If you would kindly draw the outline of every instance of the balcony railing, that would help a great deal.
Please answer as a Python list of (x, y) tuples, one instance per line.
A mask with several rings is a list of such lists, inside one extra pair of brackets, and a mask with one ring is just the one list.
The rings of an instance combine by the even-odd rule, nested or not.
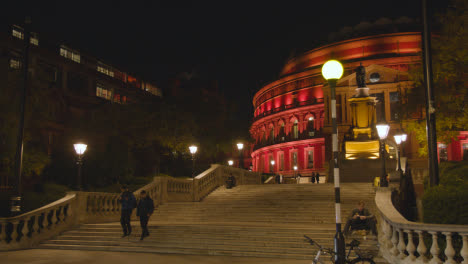
[(264, 112), (255, 117), (254, 116), (253, 122), (254, 122), (262, 118), (270, 115), (276, 113), (286, 110), (304, 106), (312, 105), (317, 104), (321, 104), (325, 101), (324, 100), (323, 98), (313, 98), (313, 99), (305, 101), (300, 102), (296, 100), (291, 104), (287, 105), (283, 105), (279, 107)]
[(255, 144), (253, 149), (254, 151), (261, 148), (277, 144), (301, 140), (310, 139), (323, 137), (323, 133), (321, 128), (320, 130), (310, 131), (305, 131), (301, 133), (296, 137), (291, 133), (289, 135), (279, 136), (276, 137), (272, 140), (269, 139), (265, 141), (260, 142), (257, 144)]

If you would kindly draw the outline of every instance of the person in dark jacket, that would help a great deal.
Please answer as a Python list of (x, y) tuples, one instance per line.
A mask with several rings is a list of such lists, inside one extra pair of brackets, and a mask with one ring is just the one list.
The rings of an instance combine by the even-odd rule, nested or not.
[(119, 200), (121, 204), (121, 220), (120, 218), (122, 229), (123, 227), (123, 235), (122, 237), (128, 236), (131, 234), (132, 230), (130, 222), (130, 219), (132, 212), (136, 205), (136, 200), (134, 195), (128, 189), (124, 184), (122, 187), (121, 185), (121, 193), (119, 199)]
[(143, 238), (149, 236), (149, 232), (147, 226), (148, 221), (154, 210), (154, 204), (152, 199), (147, 195), (146, 191), (142, 190), (140, 194), (140, 199), (138, 203), (137, 210), (137, 215), (140, 219), (140, 223), (142, 230), (142, 232), (140, 240), (141, 240), (145, 239)]
[(312, 173), (311, 180), (312, 184), (315, 184), (316, 178), (316, 174), (314, 173)]
[(374, 215), (371, 214), (368, 209), (364, 208), (365, 205), (363, 201), (358, 202), (358, 208), (352, 210), (352, 211), (344, 228), (344, 231), (345, 235), (349, 235), (350, 229), (353, 230), (371, 230), (373, 234), (377, 236), (376, 222), (375, 219)]
[(318, 173), (315, 174), (317, 184), (319, 184), (320, 180), (320, 174)]
[(236, 180), (234, 176), (232, 174), (231, 172), (230, 177), (229, 175), (226, 181), (226, 188), (229, 189), (230, 189), (236, 186)]

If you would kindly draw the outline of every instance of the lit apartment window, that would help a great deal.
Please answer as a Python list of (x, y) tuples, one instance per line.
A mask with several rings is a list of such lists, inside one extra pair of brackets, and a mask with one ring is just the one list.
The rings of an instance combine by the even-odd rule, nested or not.
[(81, 60), (80, 55), (79, 53), (68, 49), (64, 47), (60, 47), (60, 55), (64, 57), (74, 61), (78, 63), (80, 63)]
[(19, 59), (17, 58), (11, 58), (10, 61), (10, 68), (13, 69), (20, 69), (21, 67), (21, 63)]
[(111, 100), (112, 96), (112, 94), (111, 90), (104, 88), (103, 84), (97, 83), (96, 88), (96, 96), (109, 100)]
[[(21, 27), (14, 26), (12, 30), (12, 35), (17, 38), (22, 39), (24, 39), (24, 36), (23, 29), (19, 28)], [(32, 32), (31, 31), (30, 39), (30, 43), (37, 46), (39, 45), (38, 35), (36, 33)]]
[(100, 64), (98, 64), (97, 67), (97, 71), (107, 75), (111, 77), (114, 77), (114, 72), (110, 67)]
[(22, 30), (19, 29), (15, 27), (12, 30), (12, 35), (17, 38), (21, 39), (25, 38), (24, 37)]

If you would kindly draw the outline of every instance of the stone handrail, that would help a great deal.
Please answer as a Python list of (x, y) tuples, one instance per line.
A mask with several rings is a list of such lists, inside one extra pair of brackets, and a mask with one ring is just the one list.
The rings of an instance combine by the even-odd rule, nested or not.
[(431, 224), (408, 221), (396, 210), (392, 203), (391, 196), (391, 191), (386, 188), (380, 188), (376, 194), (375, 201), (378, 213), (380, 251), (382, 255), (389, 263), (401, 264), (412, 263), (423, 263), (452, 264), (459, 263), (468, 264), (468, 225), (453, 225)]
[[(29, 248), (55, 236), (66, 230), (83, 223), (98, 223), (119, 221), (120, 210), (119, 193), (89, 192), (68, 192), (65, 197), (38, 209), (15, 217), (0, 218), (0, 251)], [(200, 201), (220, 186), (224, 185), (227, 178), (230, 174), (234, 175), (238, 185), (249, 184), (261, 184), (261, 174), (240, 169), (216, 164), (193, 179), (177, 179), (170, 177), (155, 177), (153, 181), (134, 192), (136, 197), (143, 189), (153, 199), (155, 206), (169, 202), (191, 201), (196, 202)]]
[(30, 247), (43, 240), (48, 239), (58, 234), (64, 230), (71, 227), (74, 223), (73, 214), (75, 211), (73, 207), (76, 200), (76, 193), (68, 193), (65, 197), (45, 206), (24, 214), (15, 217), (5, 218), (0, 218), (0, 251), (9, 250), (13, 250)]

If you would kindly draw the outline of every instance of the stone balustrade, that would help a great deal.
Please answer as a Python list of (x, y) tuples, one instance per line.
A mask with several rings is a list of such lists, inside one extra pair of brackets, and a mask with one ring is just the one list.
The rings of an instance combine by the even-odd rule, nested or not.
[[(0, 251), (30, 248), (44, 240), (49, 239), (80, 224), (87, 223), (98, 223), (119, 221), (120, 213), (120, 205), (119, 198), (120, 194), (116, 193), (90, 192), (69, 192), (61, 199), (38, 209), (15, 217), (0, 218)], [(200, 201), (210, 193), (220, 186), (224, 185), (227, 178), (230, 174), (235, 176), (238, 185), (249, 184), (261, 184), (261, 174), (231, 167), (216, 164), (193, 179), (177, 179), (169, 177), (155, 177), (153, 181), (134, 192), (136, 198), (143, 189), (153, 199), (155, 206), (169, 202), (191, 201), (196, 202)]]
[(58, 234), (64, 230), (71, 227), (74, 223), (73, 216), (75, 211), (73, 207), (76, 197), (76, 193), (69, 193), (63, 198), (45, 206), (27, 213), (15, 217), (5, 218), (0, 218), (0, 251), (9, 250), (13, 250), (30, 247), (43, 240), (48, 239)]
[(380, 188), (376, 194), (375, 200), (378, 213), (380, 251), (382, 255), (389, 263), (402, 264), (410, 263), (451, 264), (459, 263), (468, 264), (468, 226), (464, 225), (450, 225), (430, 224), (408, 221), (396, 210), (391, 201), (391, 191), (386, 188)]

